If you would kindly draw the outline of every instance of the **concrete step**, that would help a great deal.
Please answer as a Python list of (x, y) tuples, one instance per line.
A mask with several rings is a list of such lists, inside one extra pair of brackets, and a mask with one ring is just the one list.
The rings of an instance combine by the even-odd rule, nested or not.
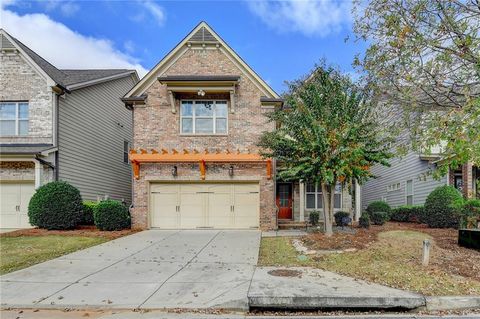
[(289, 220), (278, 220), (278, 229), (282, 230), (291, 229), (302, 229), (304, 230), (308, 225), (308, 223), (306, 222), (295, 221)]
[(248, 299), (250, 308), (264, 309), (307, 310), (331, 308), (368, 309), (385, 309), (389, 308), (412, 309), (425, 306), (426, 302), (424, 296), (413, 293), (359, 280), (314, 268), (302, 267), (279, 268), (275, 267), (258, 267), (255, 271), (248, 295)]

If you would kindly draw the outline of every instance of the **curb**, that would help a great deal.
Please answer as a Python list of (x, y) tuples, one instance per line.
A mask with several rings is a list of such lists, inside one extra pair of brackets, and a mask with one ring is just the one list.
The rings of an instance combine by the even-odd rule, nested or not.
[(480, 296), (425, 296), (426, 305), (426, 309), (429, 311), (455, 310), (470, 309), (480, 309)]

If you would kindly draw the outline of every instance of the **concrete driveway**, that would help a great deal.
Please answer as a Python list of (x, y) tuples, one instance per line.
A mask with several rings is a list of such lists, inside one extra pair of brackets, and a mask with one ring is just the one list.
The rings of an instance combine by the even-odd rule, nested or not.
[(260, 242), (260, 231), (228, 231), (206, 230), (177, 231), (149, 230), (125, 237), (83, 250), (12, 273), (0, 277), (0, 297), (2, 307), (17, 307), (94, 308), (98, 307), (121, 308), (144, 308), (148, 309), (171, 308), (222, 308), (240, 310), (248, 309), (247, 293), (252, 279), (257, 261)]

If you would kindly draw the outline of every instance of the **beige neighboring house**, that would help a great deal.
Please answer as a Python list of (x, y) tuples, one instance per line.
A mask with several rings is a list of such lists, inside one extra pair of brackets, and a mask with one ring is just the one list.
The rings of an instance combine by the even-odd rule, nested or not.
[(50, 181), (57, 180), (67, 181), (79, 189), (84, 200), (95, 200), (106, 197), (131, 202), (131, 170), (128, 161), (128, 151), (132, 138), (132, 113), (123, 106), (120, 98), (139, 80), (136, 71), (123, 69), (64, 70), (58, 69), (4, 30), (0, 30), (0, 228), (20, 228), (29, 227), (27, 212), (29, 201), (36, 188)]
[[(275, 123), (268, 123), (265, 114), (283, 105), (283, 101), (257, 73), (205, 22), (201, 22), (138, 83), (122, 98), (127, 108), (133, 110), (134, 126), (133, 149), (130, 156), (134, 175), (132, 221), (135, 228), (160, 228), (181, 229), (204, 228), (259, 228), (263, 230), (277, 229), (280, 225), (296, 223), (301, 225), (311, 211), (322, 207), (316, 200), (320, 197), (315, 186), (276, 180), (276, 164), (274, 159), (265, 159), (260, 156), (257, 144), (262, 132), (275, 129)], [(336, 209), (351, 210), (351, 197), (340, 189), (336, 201)]]

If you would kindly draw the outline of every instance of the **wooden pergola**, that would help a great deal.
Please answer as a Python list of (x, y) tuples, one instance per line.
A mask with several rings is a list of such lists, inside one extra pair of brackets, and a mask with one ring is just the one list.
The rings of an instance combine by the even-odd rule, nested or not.
[(180, 152), (173, 148), (170, 152), (164, 148), (159, 151), (151, 148), (150, 152), (144, 149), (140, 149), (140, 153), (135, 150), (130, 150), (129, 158), (131, 162), (135, 179), (139, 179), (141, 163), (199, 163), (201, 179), (205, 181), (206, 173), (206, 163), (265, 163), (267, 178), (271, 180), (272, 174), (272, 159), (264, 159), (260, 154), (242, 153), (239, 151), (233, 152), (226, 150), (223, 152), (218, 151), (211, 153), (207, 150), (200, 152), (195, 149), (191, 151), (185, 149)]

